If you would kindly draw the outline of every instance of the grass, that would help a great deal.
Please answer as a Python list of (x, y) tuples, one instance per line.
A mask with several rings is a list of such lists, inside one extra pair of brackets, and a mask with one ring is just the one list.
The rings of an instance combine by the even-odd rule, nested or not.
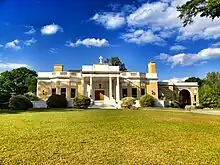
[(140, 164), (220, 164), (220, 116), (161, 111), (156, 110), (152, 111), (137, 110), (131, 111), (109, 110), (64, 111), (60, 110), (55, 111), (41, 112), (28, 112), (13, 114), (0, 114), (0, 164), (43, 164), (47, 165), (62, 164)]

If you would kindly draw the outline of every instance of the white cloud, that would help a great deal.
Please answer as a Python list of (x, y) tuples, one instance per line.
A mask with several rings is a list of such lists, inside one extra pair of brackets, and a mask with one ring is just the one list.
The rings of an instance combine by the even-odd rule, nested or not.
[(220, 47), (220, 42), (215, 42), (217, 43), (212, 44), (212, 47)]
[(220, 58), (220, 48), (207, 48), (202, 50), (196, 54), (192, 53), (190, 54), (189, 52), (188, 54), (184, 53), (177, 54), (172, 56), (173, 55), (170, 55), (162, 53), (158, 56), (157, 55), (156, 59), (160, 60), (169, 64), (171, 64), (172, 67), (179, 65), (182, 66), (186, 66), (190, 65), (195, 64), (198, 62), (206, 61), (209, 60), (213, 59)]
[(16, 63), (6, 63), (0, 62), (0, 71), (10, 70), (22, 67), (32, 68), (30, 66), (26, 64)]
[(174, 78), (167, 80), (162, 80), (162, 82), (170, 82), (174, 83), (181, 82), (185, 82), (185, 80), (186, 80), (190, 77), (186, 77), (180, 78), (174, 77)]
[(54, 24), (50, 24), (52, 25), (47, 25), (43, 27), (42, 27), (41, 31), (42, 35), (52, 35), (57, 33), (58, 32), (63, 32), (63, 28), (58, 25)]
[(138, 44), (150, 44), (165, 45), (165, 41), (162, 38), (155, 34), (150, 30), (145, 31), (143, 30), (131, 30), (130, 32), (123, 34), (121, 38), (125, 40), (126, 42)]
[(29, 40), (24, 41), (24, 44), (28, 46), (30, 46), (38, 41), (34, 38), (32, 38)]
[(31, 35), (36, 33), (36, 31), (33, 26), (24, 26), (29, 29), (28, 31), (24, 32), (25, 34), (30, 35)]
[(16, 40), (6, 43), (5, 46), (6, 49), (12, 49), (16, 50), (16, 51), (21, 49), (21, 46), (19, 45), (20, 41), (16, 39)]
[(0, 43), (0, 48), (5, 46), (1, 44)]
[(88, 47), (100, 47), (109, 46), (109, 42), (105, 39), (88, 38), (87, 38), (86, 39), (80, 40), (80, 39), (75, 42), (75, 43), (68, 41), (66, 44), (67, 47), (77, 47), (82, 45)]
[(187, 48), (181, 45), (173, 45), (175, 46), (171, 46), (170, 49), (172, 51), (181, 51), (186, 49)]
[(49, 52), (53, 54), (57, 54), (59, 49), (57, 48), (51, 48), (50, 47)]
[(108, 29), (116, 29), (121, 27), (126, 23), (125, 18), (118, 13), (104, 13), (100, 14), (96, 14), (90, 19), (92, 20)]

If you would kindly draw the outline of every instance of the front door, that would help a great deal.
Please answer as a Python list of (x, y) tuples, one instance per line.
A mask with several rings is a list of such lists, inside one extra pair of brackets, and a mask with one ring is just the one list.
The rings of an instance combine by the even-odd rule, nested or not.
[(104, 100), (104, 90), (98, 90), (96, 91), (95, 92), (95, 100)]

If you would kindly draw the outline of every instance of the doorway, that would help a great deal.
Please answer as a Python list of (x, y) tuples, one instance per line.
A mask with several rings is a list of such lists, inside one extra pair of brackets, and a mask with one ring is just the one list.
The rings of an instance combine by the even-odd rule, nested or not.
[(96, 90), (95, 93), (95, 100), (99, 100), (103, 101), (104, 99), (104, 90)]

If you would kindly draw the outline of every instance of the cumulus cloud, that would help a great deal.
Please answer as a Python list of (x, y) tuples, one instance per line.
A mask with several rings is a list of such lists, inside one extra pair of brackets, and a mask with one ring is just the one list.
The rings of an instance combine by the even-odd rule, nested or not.
[(28, 31), (24, 32), (25, 34), (30, 35), (31, 35), (36, 33), (36, 31), (33, 26), (24, 26), (29, 29)]
[(29, 40), (24, 41), (24, 44), (28, 46), (30, 46), (38, 41), (34, 38), (32, 38)]
[(12, 49), (16, 50), (16, 51), (21, 49), (21, 46), (19, 45), (20, 41), (16, 39), (16, 40), (6, 43), (5, 46), (6, 49)]
[(50, 24), (52, 25), (47, 25), (43, 27), (42, 27), (41, 31), (42, 35), (52, 35), (57, 33), (58, 32), (63, 32), (63, 28), (61, 26), (54, 24)]
[(212, 44), (212, 47), (220, 47), (220, 42), (215, 42), (217, 43)]
[(181, 51), (186, 49), (187, 48), (181, 45), (173, 45), (175, 46), (171, 46), (170, 49), (172, 51)]
[(165, 41), (162, 38), (155, 34), (150, 30), (144, 31), (146, 30), (139, 29), (141, 30), (131, 30), (131, 31), (126, 33), (121, 36), (121, 38), (125, 40), (126, 42), (138, 44), (150, 44), (165, 45)]
[(190, 77), (185, 77), (179, 78), (176, 77), (172, 78), (168, 80), (162, 80), (162, 82), (170, 82), (174, 83), (181, 82), (185, 82), (185, 80), (186, 80)]
[(173, 67), (177, 66), (178, 65), (182, 66), (186, 66), (198, 63), (198, 62), (202, 63), (201, 62), (213, 59), (220, 58), (220, 48), (206, 48), (208, 49), (204, 49), (197, 53), (198, 54), (191, 53), (185, 54), (187, 53), (182, 53), (174, 55), (173, 56), (168, 54), (162, 53), (158, 56), (155, 58), (157, 59), (171, 65)]
[(5, 46), (1, 44), (0, 43), (0, 48)]
[(0, 62), (0, 71), (10, 70), (22, 67), (32, 68), (30, 66), (26, 64), (16, 63), (6, 63)]
[(75, 42), (76, 43), (70, 42), (71, 41), (66, 42), (66, 46), (69, 47), (76, 47), (80, 46), (93, 47), (102, 47), (109, 46), (109, 42), (105, 39), (88, 38), (87, 38), (86, 39), (80, 40), (80, 39)]
[(116, 29), (122, 27), (125, 23), (126, 22), (124, 17), (122, 16), (118, 13), (102, 13), (100, 14), (96, 14), (90, 19), (92, 20), (99, 24), (100, 24), (106, 28), (107, 29)]

